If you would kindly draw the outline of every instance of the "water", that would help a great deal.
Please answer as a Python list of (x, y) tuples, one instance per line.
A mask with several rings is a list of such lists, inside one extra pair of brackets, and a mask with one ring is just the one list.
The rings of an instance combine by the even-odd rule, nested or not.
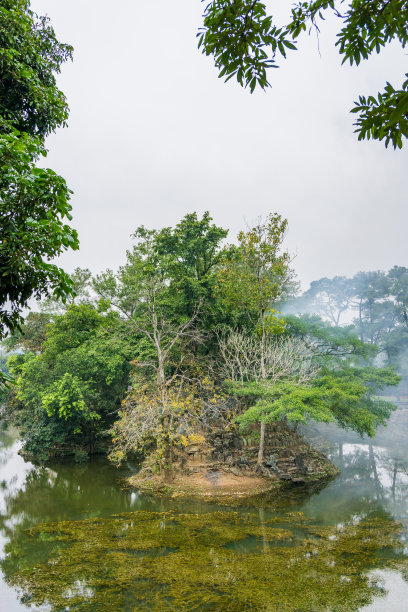
[(124, 479), (136, 469), (131, 464), (118, 471), (102, 458), (86, 464), (61, 464), (39, 469), (18, 456), (20, 444), (15, 435), (3, 431), (0, 435), (0, 537), (1, 557), (0, 610), (6, 612), (26, 610), (81, 610), (95, 612), (110, 610), (267, 610), (274, 611), (363, 610), (369, 612), (402, 612), (408, 608), (408, 458), (385, 447), (349, 442), (333, 449), (333, 459), (342, 466), (342, 474), (317, 493), (299, 489), (287, 496), (274, 496), (255, 507), (229, 508), (212, 504), (155, 499), (124, 488)]

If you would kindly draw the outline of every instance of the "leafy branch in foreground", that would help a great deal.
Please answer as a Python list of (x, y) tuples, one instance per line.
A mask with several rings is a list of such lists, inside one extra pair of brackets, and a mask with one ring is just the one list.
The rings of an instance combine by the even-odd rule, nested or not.
[[(286, 24), (278, 26), (273, 23), (273, 17), (267, 14), (265, 3), (259, 0), (214, 0), (206, 5), (203, 16), (203, 26), (198, 32), (199, 46), (204, 54), (213, 56), (219, 75), (227, 80), (235, 77), (240, 84), (253, 92), (257, 86), (265, 89), (270, 86), (267, 75), (269, 68), (277, 68), (276, 55), (286, 58), (287, 50), (297, 50), (299, 36), (305, 31), (314, 29), (318, 33), (328, 11), (341, 22), (336, 43), (343, 62), (359, 65), (362, 60), (366, 60), (374, 53), (379, 53), (386, 46), (396, 39), (404, 49), (408, 41), (408, 0), (354, 0), (347, 4), (343, 1), (327, 0), (315, 0), (297, 3), (291, 11), (291, 16)], [(390, 141), (394, 147), (402, 148), (402, 138), (407, 138), (408, 99), (406, 81), (400, 90), (394, 90), (388, 82), (383, 92), (367, 98), (362, 95), (352, 111), (359, 115), (355, 125), (360, 140), (371, 138), (384, 141), (387, 147)]]
[[(370, 139), (385, 140), (386, 148), (391, 141), (394, 148), (402, 149), (403, 143), (403, 137), (408, 138), (408, 78), (403, 84), (401, 90), (396, 90), (388, 81), (383, 92), (379, 92), (377, 98), (373, 96), (364, 97), (360, 96), (351, 112), (359, 114), (356, 123), (358, 136), (359, 140)], [(408, 77), (408, 73), (404, 76)]]
[(68, 225), (65, 220), (71, 220), (70, 192), (64, 179), (52, 170), (37, 167), (36, 162), (40, 156), (45, 156), (44, 147), (38, 139), (16, 130), (10, 130), (6, 133), (0, 133), (0, 224), (1, 228), (0, 249), (0, 337), (4, 336), (7, 328), (12, 331), (18, 327), (22, 320), (21, 309), (27, 307), (29, 298), (52, 294), (57, 298), (64, 300), (72, 292), (72, 284), (68, 275), (61, 269), (47, 261), (56, 257), (69, 248), (76, 250), (79, 246), (77, 232)]
[(278, 67), (275, 60), (275, 55), (278, 51), (282, 56), (286, 58), (286, 49), (296, 49), (295, 45), (287, 39), (287, 31), (278, 28), (272, 24), (272, 17), (267, 16), (264, 4), (255, 0), (239, 0), (232, 2), (225, 0), (217, 0), (207, 5), (204, 12), (204, 26), (198, 34), (199, 46), (206, 55), (213, 55), (216, 67), (220, 70), (219, 78), (226, 77), (226, 82), (236, 75), (237, 81), (243, 86), (249, 86), (251, 94), (258, 84), (262, 89), (271, 86), (267, 79), (267, 69)]
[(56, 76), (60, 71), (62, 64), (72, 57), (72, 47), (59, 42), (47, 17), (40, 17), (31, 10), (29, 0), (0, 0), (0, 271), (0, 339), (18, 327), (22, 321), (20, 313), (27, 305), (28, 298), (52, 295), (63, 300), (74, 291), (68, 275), (50, 261), (69, 248), (78, 249), (78, 234), (67, 224), (71, 219), (70, 192), (64, 179), (52, 170), (37, 167), (38, 160), (47, 153), (44, 144), (45, 137), (60, 126), (65, 126), (69, 111), (65, 96), (57, 87)]

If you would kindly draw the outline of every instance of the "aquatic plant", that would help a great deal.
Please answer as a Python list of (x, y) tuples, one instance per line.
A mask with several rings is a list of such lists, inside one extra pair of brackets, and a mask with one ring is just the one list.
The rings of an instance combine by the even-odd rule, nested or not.
[[(36, 547), (48, 549), (48, 558), (28, 567), (25, 558), (14, 558), (18, 570), (8, 577), (9, 583), (20, 589), (27, 604), (50, 605), (52, 610), (190, 610), (337, 611), (355, 611), (383, 592), (381, 586), (370, 577), (370, 570), (387, 567), (407, 571), (401, 536), (404, 530), (404, 525), (382, 518), (368, 518), (354, 524), (331, 526), (321, 526), (298, 513), (290, 513), (262, 521), (262, 515), (216, 512), (204, 514), (179, 514), (172, 512), (137, 512), (111, 516), (107, 519), (93, 519), (42, 524), (30, 529), (28, 533)], [(7, 550), (9, 558), (16, 554), (13, 550)]]

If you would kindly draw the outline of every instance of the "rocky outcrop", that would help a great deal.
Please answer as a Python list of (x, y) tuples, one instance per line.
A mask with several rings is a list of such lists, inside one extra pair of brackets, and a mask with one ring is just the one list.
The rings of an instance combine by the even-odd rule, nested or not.
[(131, 479), (131, 484), (144, 490), (157, 491), (168, 494), (204, 497), (248, 497), (284, 486), (314, 483), (333, 477), (338, 473), (337, 468), (324, 455), (309, 444), (288, 425), (283, 422), (277, 422), (268, 426), (265, 438), (265, 459), (261, 465), (257, 464), (258, 448), (256, 429), (243, 437), (237, 429), (227, 429), (215, 426), (206, 436), (205, 442), (188, 445), (174, 457), (172, 479), (164, 485), (157, 476), (150, 478), (143, 469), (140, 475)]
[(264, 460), (262, 465), (257, 465), (258, 446), (256, 430), (243, 437), (237, 430), (226, 431), (221, 429), (216, 429), (206, 438), (210, 449), (207, 461), (207, 469), (218, 470), (238, 476), (251, 473), (275, 480), (297, 483), (301, 483), (318, 479), (327, 475), (336, 473), (336, 469), (326, 456), (311, 446), (287, 424), (283, 422), (277, 422), (268, 426), (265, 438), (265, 445)]

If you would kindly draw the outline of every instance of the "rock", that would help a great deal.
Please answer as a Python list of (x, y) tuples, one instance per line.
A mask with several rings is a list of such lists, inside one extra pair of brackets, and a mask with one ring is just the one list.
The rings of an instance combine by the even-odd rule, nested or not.
[(300, 469), (302, 469), (305, 467), (303, 458), (301, 454), (297, 454), (294, 459), (294, 462), (296, 466)]
[(240, 469), (236, 467), (231, 467), (230, 470), (231, 473), (236, 476), (241, 476), (242, 474)]
[(191, 445), (186, 448), (186, 452), (190, 455), (191, 454), (199, 453), (198, 452), (203, 449), (200, 446), (196, 445)]
[(276, 457), (272, 454), (271, 454), (268, 459), (264, 462), (266, 467), (270, 468), (272, 472), (278, 474), (280, 473), (279, 466), (278, 468)]
[(237, 465), (241, 467), (248, 467), (249, 465), (248, 459), (245, 457), (241, 457), (243, 456), (239, 457), (238, 462), (237, 460)]
[(271, 476), (271, 474), (267, 468), (263, 465), (257, 465), (255, 469), (256, 474), (269, 477)]
[(308, 470), (304, 462), (303, 456), (301, 454), (297, 454), (294, 459), (294, 462), (299, 471), (303, 474), (306, 474)]

